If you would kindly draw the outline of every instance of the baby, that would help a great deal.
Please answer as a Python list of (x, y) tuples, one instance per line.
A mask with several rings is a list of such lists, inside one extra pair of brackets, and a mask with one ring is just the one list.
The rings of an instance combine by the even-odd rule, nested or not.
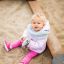
[(46, 17), (39, 14), (34, 14), (31, 21), (31, 24), (28, 24), (28, 25), (23, 34), (23, 35), (20, 40), (14, 41), (13, 43), (9, 43), (9, 42), (5, 40), (4, 45), (4, 46), (6, 50), (7, 51), (12, 50), (10, 49), (16, 48), (20, 46), (25, 47), (26, 46), (27, 47), (29, 51), (26, 55), (20, 62), (19, 64), (29, 64), (29, 63), (31, 60), (33, 58), (43, 52), (44, 52), (45, 48), (46, 48), (46, 44), (49, 32), (50, 32), (50, 28), (49, 21), (45, 18)]

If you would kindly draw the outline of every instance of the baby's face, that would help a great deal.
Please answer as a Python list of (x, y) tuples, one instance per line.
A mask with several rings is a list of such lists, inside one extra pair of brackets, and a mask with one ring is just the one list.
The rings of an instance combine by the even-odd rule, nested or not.
[(41, 18), (37, 16), (32, 20), (32, 26), (33, 30), (37, 32), (38, 31), (39, 31), (43, 28), (44, 24), (43, 20), (41, 20)]

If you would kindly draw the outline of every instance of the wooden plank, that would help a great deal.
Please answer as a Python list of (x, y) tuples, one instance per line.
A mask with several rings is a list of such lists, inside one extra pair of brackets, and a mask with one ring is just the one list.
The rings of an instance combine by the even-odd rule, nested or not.
[[(47, 45), (53, 57), (59, 54), (63, 54), (62, 46), (61, 45), (54, 33), (52, 29), (49, 35), (48, 42), (47, 40)], [(30, 7), (33, 13), (38, 13), (44, 15), (43, 11), (42, 10), (37, 1), (28, 1)]]
[(56, 37), (54, 32), (52, 28), (51, 31), (49, 35), (48, 42), (47, 40), (47, 45), (49, 49), (50, 50), (53, 57), (60, 54), (63, 54), (63, 51), (62, 46), (57, 37)]
[(28, 1), (30, 7), (33, 13), (38, 13), (43, 14), (41, 8), (38, 3), (37, 1)]

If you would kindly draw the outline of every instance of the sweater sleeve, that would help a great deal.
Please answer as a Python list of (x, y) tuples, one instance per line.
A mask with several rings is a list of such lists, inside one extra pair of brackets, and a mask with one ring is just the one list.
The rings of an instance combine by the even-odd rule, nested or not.
[(22, 47), (27, 45), (29, 41), (27, 37), (27, 29), (25, 29), (21, 38), (25, 38), (25, 39), (22, 44)]
[(47, 23), (43, 32), (45, 34), (43, 35), (48, 35), (50, 32), (50, 25), (48, 20)]
[(30, 25), (29, 23), (28, 25), (24, 31), (22, 36), (25, 37), (27, 37), (28, 33), (28, 28)]
[(27, 29), (25, 29), (22, 36), (25, 37), (27, 37)]

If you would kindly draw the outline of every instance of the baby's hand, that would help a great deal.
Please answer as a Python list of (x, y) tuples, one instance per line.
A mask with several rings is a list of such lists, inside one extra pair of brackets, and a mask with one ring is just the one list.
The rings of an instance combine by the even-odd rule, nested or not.
[(26, 39), (26, 37), (21, 37), (21, 40), (25, 41)]
[(22, 46), (27, 46), (29, 44), (29, 40), (27, 38), (23, 41)]

